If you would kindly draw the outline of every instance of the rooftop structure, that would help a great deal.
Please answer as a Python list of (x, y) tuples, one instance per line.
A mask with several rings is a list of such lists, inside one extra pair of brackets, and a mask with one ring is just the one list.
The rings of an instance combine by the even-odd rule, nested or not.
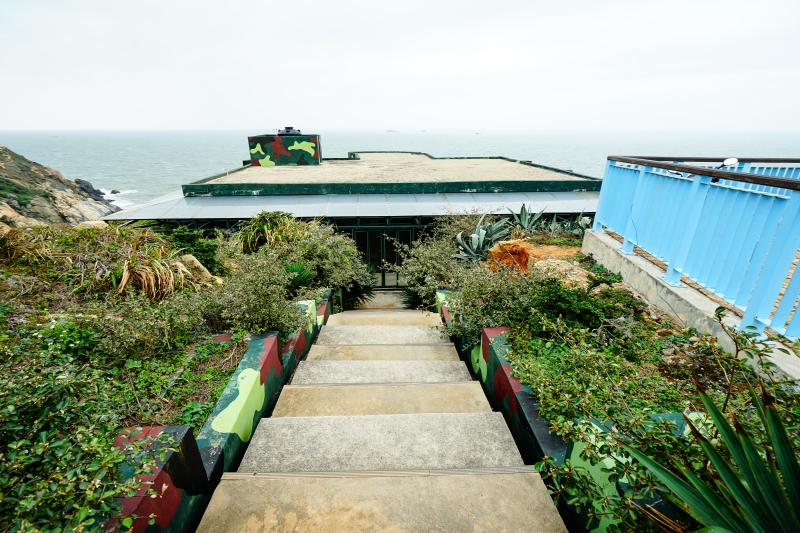
[(230, 174), (217, 176), (182, 186), (185, 196), (213, 195), (296, 194), (343, 194), (376, 193), (397, 194), (422, 193), (570, 191), (574, 190), (599, 191), (600, 180), (566, 171), (502, 157), (456, 158), (435, 158), (427, 154), (403, 152), (350, 152), (348, 158), (327, 160), (318, 165), (269, 167), (249, 166)]
[(575, 216), (581, 213), (592, 214), (596, 209), (601, 180), (572, 172), (503, 157), (436, 158), (424, 153), (410, 152), (349, 152), (347, 158), (322, 159), (319, 135), (302, 135), (291, 127), (276, 135), (265, 135), (248, 138), (250, 158), (241, 169), (183, 185), (181, 193), (170, 195), (109, 215), (105, 220), (154, 220), (184, 225), (194, 228), (230, 227), (263, 211), (284, 211), (301, 218), (320, 218), (337, 226), (340, 231), (350, 233), (370, 263), (381, 273), (382, 285), (393, 286), (403, 283), (393, 274), (382, 272), (384, 264), (400, 261), (392, 242), (410, 245), (435, 217), (448, 214), (475, 213), (509, 214), (509, 210), (517, 212), (524, 205), (530, 210), (555, 215)]

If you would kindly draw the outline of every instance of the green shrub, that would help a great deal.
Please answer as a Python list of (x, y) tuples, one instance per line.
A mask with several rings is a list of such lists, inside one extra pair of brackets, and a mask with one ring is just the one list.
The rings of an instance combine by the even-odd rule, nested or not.
[(241, 329), (254, 333), (269, 331), (279, 331), (284, 337), (300, 328), (303, 323), (298, 307), (287, 300), (291, 276), (282, 268), (283, 258), (260, 252), (238, 255), (231, 275), (225, 279), (225, 284), (196, 294), (194, 305), (201, 310), (207, 324), (212, 329), (219, 331)]
[(113, 443), (118, 431), (108, 395), (111, 384), (106, 373), (63, 356), (52, 358), (39, 356), (17, 363), (4, 362), (0, 368), (0, 522), (5, 530), (44, 531), (102, 531), (103, 525), (121, 508), (117, 497), (132, 495), (141, 483), (140, 479), (154, 464), (154, 458), (147, 449), (134, 445), (119, 450)]
[(203, 237), (203, 232), (191, 230), (185, 226), (179, 226), (172, 231), (168, 238), (177, 248), (181, 249), (183, 253), (192, 255), (214, 275), (223, 275), (224, 271), (221, 265), (217, 262), (216, 255), (219, 247), (219, 243), (217, 239), (207, 239)]
[(479, 340), (482, 328), (519, 324), (534, 335), (544, 332), (541, 323), (541, 316), (553, 321), (560, 318), (570, 327), (588, 329), (598, 328), (607, 321), (629, 316), (643, 308), (643, 303), (632, 296), (628, 291), (613, 289), (594, 292), (578, 287), (567, 287), (560, 280), (553, 278), (541, 278), (532, 272), (520, 273), (502, 265), (497, 265), (495, 270), (481, 266), (459, 276), (458, 290), (450, 299), (451, 314), (460, 318), (450, 324), (452, 335), (466, 338), (475, 344)]

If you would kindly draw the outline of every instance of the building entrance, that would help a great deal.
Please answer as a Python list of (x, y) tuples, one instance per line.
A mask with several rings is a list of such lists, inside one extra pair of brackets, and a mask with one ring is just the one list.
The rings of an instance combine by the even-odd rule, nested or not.
[(364, 256), (366, 261), (374, 270), (378, 278), (378, 286), (383, 287), (403, 287), (406, 283), (399, 274), (393, 271), (392, 267), (401, 265), (402, 256), (398, 251), (398, 245), (411, 246), (413, 229), (378, 229), (360, 230), (352, 230), (353, 238), (359, 250)]

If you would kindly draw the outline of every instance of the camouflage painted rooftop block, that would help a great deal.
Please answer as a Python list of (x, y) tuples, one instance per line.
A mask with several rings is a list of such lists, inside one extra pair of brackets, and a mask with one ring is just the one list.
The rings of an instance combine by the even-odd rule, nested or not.
[(249, 151), (252, 166), (302, 165), (319, 165), (321, 161), (321, 155), (319, 139), (319, 135), (280, 136), (276, 135), (260, 135), (248, 137)]

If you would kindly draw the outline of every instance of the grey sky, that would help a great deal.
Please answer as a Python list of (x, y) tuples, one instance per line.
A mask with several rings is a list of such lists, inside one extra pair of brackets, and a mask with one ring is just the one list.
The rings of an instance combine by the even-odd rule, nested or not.
[(496, 1), (239, 1), (0, 0), (0, 129), (118, 129), (271, 128), (286, 125), (331, 129), (385, 128), (404, 129), (627, 130), (800, 131), (800, 1), (790, 1)]

